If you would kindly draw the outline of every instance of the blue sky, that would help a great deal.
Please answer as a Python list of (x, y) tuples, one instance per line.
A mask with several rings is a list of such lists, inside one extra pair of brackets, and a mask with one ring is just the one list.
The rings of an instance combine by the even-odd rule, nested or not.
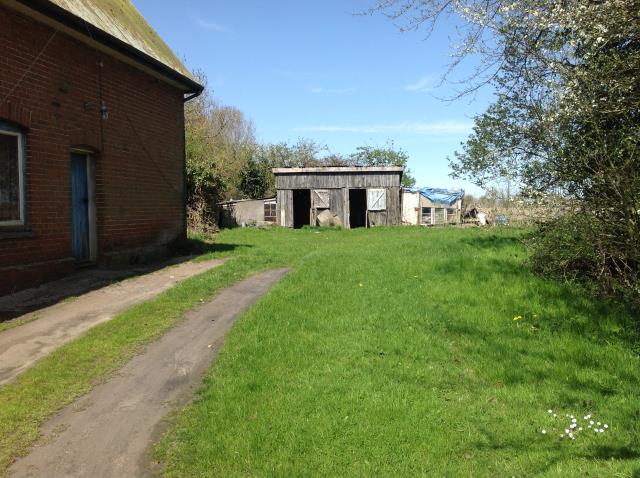
[[(149, 0), (134, 0), (135, 5), (177, 54), (186, 60), (188, 68), (204, 70), (216, 98), (222, 103), (237, 107), (255, 122), (258, 139), (267, 142), (294, 141), (302, 137), (314, 139), (328, 146), (333, 153), (349, 154), (361, 145), (382, 145), (392, 140), (410, 155), (409, 165), (421, 186), (462, 188), (476, 195), (481, 191), (470, 183), (449, 178), (447, 160), (469, 134), (473, 115), (483, 112), (491, 98), (491, 91), (480, 91), (475, 97), (449, 102), (437, 99), (450, 96), (454, 87), (450, 85), (438, 87), (440, 77), (450, 60), (450, 46), (455, 26), (452, 20), (445, 20), (428, 40), (423, 32), (402, 33), (384, 16), (359, 16), (354, 14), (370, 6), (374, 0), (322, 0), (318, 1), (276, 0), (269, 2), (253, 0), (184, 0), (180, 2)], [(456, 74), (460, 77), (474, 65), (468, 64)]]

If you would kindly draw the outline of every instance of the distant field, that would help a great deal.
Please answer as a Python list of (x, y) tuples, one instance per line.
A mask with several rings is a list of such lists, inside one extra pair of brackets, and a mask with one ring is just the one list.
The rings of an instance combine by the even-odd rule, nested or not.
[[(540, 476), (639, 477), (640, 469), (640, 363), (631, 333), (632, 313), (591, 298), (577, 288), (540, 279), (529, 272), (520, 239), (524, 233), (518, 230), (442, 229), (399, 228), (364, 230), (227, 230), (217, 238), (218, 248), (249, 264), (293, 265), (294, 270), (235, 326), (194, 403), (177, 416), (174, 425), (155, 452), (171, 477), (238, 476), (359, 476), (509, 477)], [(583, 430), (572, 440), (560, 436), (571, 421), (565, 414), (573, 414)], [(601, 434), (588, 427), (587, 413), (609, 427)], [(562, 416), (555, 419), (548, 409)]]

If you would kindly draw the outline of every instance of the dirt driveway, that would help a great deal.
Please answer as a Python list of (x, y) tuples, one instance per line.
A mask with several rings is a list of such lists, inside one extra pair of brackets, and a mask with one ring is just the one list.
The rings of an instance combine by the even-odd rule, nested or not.
[(43, 441), (30, 454), (14, 463), (10, 471), (11, 477), (89, 477), (93, 478), (153, 476), (148, 454), (150, 448), (160, 436), (163, 418), (174, 406), (186, 403), (200, 383), (202, 375), (219, 350), (224, 336), (242, 312), (255, 302), (288, 272), (285, 268), (257, 274), (220, 292), (214, 300), (188, 313), (184, 321), (148, 347), (145, 353), (134, 358), (113, 378), (66, 408), (43, 427)]
[(183, 280), (223, 264), (223, 260), (210, 260), (201, 262), (186, 262), (89, 292), (76, 298), (27, 314), (26, 318), (35, 314), (38, 318), (32, 321), (0, 333), (0, 385), (9, 382), (40, 359), (65, 343), (79, 336), (92, 327), (109, 320), (119, 313), (136, 304), (149, 300)]

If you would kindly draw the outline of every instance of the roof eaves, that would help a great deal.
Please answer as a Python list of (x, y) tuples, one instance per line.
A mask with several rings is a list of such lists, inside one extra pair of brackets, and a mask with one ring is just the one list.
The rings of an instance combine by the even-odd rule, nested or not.
[(62, 24), (86, 38), (102, 44), (115, 51), (132, 59), (173, 82), (181, 85), (185, 93), (193, 93), (198, 94), (203, 91), (203, 86), (189, 76), (177, 70), (126, 42), (88, 22), (84, 19), (48, 0), (15, 0), (28, 9), (33, 10)]
[(398, 173), (404, 173), (404, 167), (388, 166), (373, 167), (371, 166), (361, 166), (357, 167), (349, 166), (347, 167), (314, 167), (292, 168), (273, 168), (272, 171), (275, 174), (293, 174), (316, 173), (373, 173), (377, 172)]

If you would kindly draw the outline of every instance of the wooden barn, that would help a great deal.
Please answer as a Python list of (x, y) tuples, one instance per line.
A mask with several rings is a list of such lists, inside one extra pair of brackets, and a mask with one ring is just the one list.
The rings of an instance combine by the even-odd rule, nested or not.
[(331, 225), (349, 228), (389, 225), (400, 225), (402, 216), (401, 199), (401, 182), (404, 170), (402, 167), (314, 167), (310, 168), (277, 168), (273, 170), (277, 194), (276, 219), (277, 224), (285, 227), (300, 228), (306, 225)]

